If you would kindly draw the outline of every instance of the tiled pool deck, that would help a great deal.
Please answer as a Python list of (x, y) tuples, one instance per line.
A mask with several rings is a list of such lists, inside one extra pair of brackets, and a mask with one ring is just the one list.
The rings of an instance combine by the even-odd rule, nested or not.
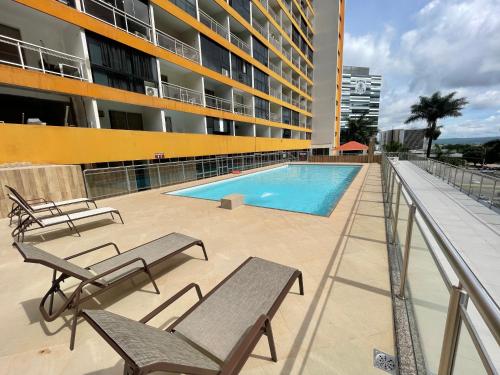
[[(393, 323), (379, 165), (366, 163), (329, 218), (247, 206), (231, 211), (220, 209), (217, 202), (160, 194), (170, 189), (160, 189), (98, 201), (100, 206), (111, 206), (121, 210), (126, 225), (114, 224), (107, 220), (79, 225), (83, 237), (68, 236), (66, 229), (54, 231), (42, 241), (38, 235), (27, 236), (27, 241), (40, 242), (38, 246), (60, 256), (66, 256), (112, 240), (125, 250), (175, 230), (202, 239), (206, 244), (209, 262), (202, 260), (198, 249), (193, 249), (172, 259), (164, 268), (155, 270), (160, 295), (154, 294), (151, 285), (140, 277), (100, 296), (92, 307), (99, 307), (137, 320), (190, 282), (197, 282), (206, 293), (249, 256), (257, 256), (299, 268), (304, 274), (305, 297), (290, 292), (273, 320), (273, 329), (277, 347), (278, 363), (271, 362), (265, 340), (261, 340), (243, 370), (242, 374), (384, 374), (373, 367), (372, 358), (374, 348), (394, 354)], [(0, 329), (2, 343), (0, 347), (0, 374), (123, 374), (123, 361), (83, 320), (79, 323), (75, 351), (69, 351), (69, 316), (49, 323), (42, 320), (37, 305), (50, 284), (51, 272), (42, 266), (23, 263), (21, 257), (11, 246), (10, 230), (6, 218), (0, 221)], [(190, 295), (182, 298), (152, 321), (152, 325), (164, 327), (196, 300)], [(110, 248), (81, 259), (83, 265), (113, 254)]]

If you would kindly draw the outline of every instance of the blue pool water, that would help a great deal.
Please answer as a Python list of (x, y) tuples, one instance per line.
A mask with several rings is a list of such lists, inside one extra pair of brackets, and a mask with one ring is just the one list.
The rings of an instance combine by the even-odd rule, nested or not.
[(360, 166), (314, 165), (302, 165), (289, 165), (247, 175), (168, 193), (172, 195), (206, 199), (211, 200), (219, 200), (228, 194), (240, 194), (244, 195), (245, 204), (268, 208), (279, 209), (323, 216), (329, 216), (335, 206), (360, 169)]

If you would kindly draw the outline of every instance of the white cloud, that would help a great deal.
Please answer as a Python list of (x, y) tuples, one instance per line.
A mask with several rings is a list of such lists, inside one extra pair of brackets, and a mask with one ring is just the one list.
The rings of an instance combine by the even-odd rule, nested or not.
[[(460, 96), (466, 96), (470, 103), (464, 113), (464, 117), (445, 121), (447, 129), (443, 130), (443, 135), (455, 136), (462, 131), (464, 135), (491, 135), (492, 131), (500, 135), (500, 116), (496, 116), (487, 122), (487, 117), (499, 110), (500, 104), (500, 0), (432, 0), (415, 15), (415, 26), (400, 35), (390, 26), (386, 26), (384, 33), (355, 36), (347, 34), (345, 40), (345, 65), (369, 66), (373, 72), (383, 75), (380, 128), (401, 126), (408, 114), (410, 105), (417, 101), (419, 95), (429, 95), (435, 91), (440, 90), (444, 92), (457, 91)], [(483, 112), (485, 118), (478, 120), (471, 120), (470, 112), (474, 110)], [(497, 125), (491, 126), (492, 121)]]

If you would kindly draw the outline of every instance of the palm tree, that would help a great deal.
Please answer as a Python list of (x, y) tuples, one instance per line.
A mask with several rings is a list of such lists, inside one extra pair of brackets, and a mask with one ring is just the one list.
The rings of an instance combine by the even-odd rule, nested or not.
[(404, 123), (407, 124), (420, 120), (425, 120), (427, 123), (427, 127), (425, 135), (428, 139), (427, 152), (427, 157), (429, 157), (431, 152), (432, 142), (440, 136), (441, 132), (440, 130), (441, 126), (437, 126), (437, 120), (448, 117), (458, 117), (462, 115), (461, 111), (468, 103), (466, 98), (455, 98), (456, 91), (442, 97), (439, 91), (433, 94), (430, 97), (420, 96), (419, 102), (411, 106), (411, 114)]
[(347, 128), (344, 134), (347, 141), (356, 141), (366, 145), (369, 143), (371, 137), (377, 133), (377, 127), (376, 127), (373, 119), (367, 118), (365, 114), (361, 114), (363, 115), (358, 118), (349, 118), (347, 124)]

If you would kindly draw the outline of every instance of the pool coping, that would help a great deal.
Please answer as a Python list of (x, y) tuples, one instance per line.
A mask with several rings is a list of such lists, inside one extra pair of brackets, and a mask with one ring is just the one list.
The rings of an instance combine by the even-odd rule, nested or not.
[[(244, 203), (244, 206), (254, 207), (264, 209), (287, 212), (295, 214), (312, 216), (326, 219), (330, 218), (347, 191), (351, 188), (353, 183), (359, 176), (365, 164), (368, 165), (367, 163), (338, 163), (326, 162), (328, 163), (316, 162), (299, 161), (297, 162), (287, 162), (243, 171), (239, 174), (234, 174), (230, 173), (223, 175), (210, 177), (206, 179), (195, 180), (175, 185), (170, 185), (168, 190), (159, 194), (175, 197), (200, 200), (201, 201), (218, 202), (221, 200), (171, 194), (175, 192), (186, 190), (220, 182), (223, 182), (230, 179), (239, 178), (276, 169), (282, 168), (289, 165), (307, 165), (352, 166), (360, 167), (346, 188), (342, 192), (337, 200), (327, 215), (323, 215), (306, 212), (295, 211), (279, 208), (267, 207)], [(188, 184), (192, 185), (180, 188), (174, 188), (175, 186)], [(195, 182), (206, 181), (198, 184)]]

